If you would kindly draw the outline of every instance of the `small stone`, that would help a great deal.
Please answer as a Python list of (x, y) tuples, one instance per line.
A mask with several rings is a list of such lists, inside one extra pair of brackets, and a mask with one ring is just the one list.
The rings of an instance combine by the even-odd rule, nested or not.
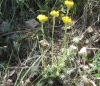
[(89, 66), (87, 65), (81, 65), (81, 67), (80, 67), (82, 71), (88, 72), (89, 70)]
[(8, 22), (4, 21), (0, 24), (0, 31), (3, 32), (11, 31), (10, 24)]
[(85, 42), (87, 44), (89, 44), (89, 40), (87, 38)]
[(76, 46), (72, 45), (67, 49), (67, 55), (76, 54), (78, 50), (78, 48)]
[(87, 29), (87, 33), (92, 33), (93, 31), (93, 29), (90, 25)]
[(29, 27), (33, 29), (39, 25), (39, 21), (38, 23), (35, 19), (32, 19), (25, 22), (25, 24)]
[(84, 55), (87, 56), (87, 47), (84, 47), (80, 49), (79, 53), (80, 55)]

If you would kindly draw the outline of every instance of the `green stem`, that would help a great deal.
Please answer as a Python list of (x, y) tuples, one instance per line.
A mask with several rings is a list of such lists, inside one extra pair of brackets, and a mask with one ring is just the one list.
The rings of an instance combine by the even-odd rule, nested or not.
[(43, 23), (41, 23), (41, 29), (43, 37), (43, 41), (44, 39), (44, 34), (45, 36), (43, 25)]
[(67, 25), (65, 23), (65, 30), (63, 42), (64, 51), (64, 55), (66, 55), (66, 47), (67, 35)]
[[(46, 64), (45, 66), (45, 61), (44, 56), (45, 58), (44, 46), (42, 48), (42, 54), (41, 52), (42, 56), (42, 65), (45, 70)], [(45, 40), (45, 35), (43, 25), (43, 23), (41, 23), (41, 29), (43, 37), (43, 40)]]
[(53, 35), (54, 37), (54, 31), (55, 21), (55, 17), (53, 17), (53, 21), (52, 34), (52, 65), (54, 61), (54, 40)]
[[(8, 61), (7, 66), (5, 70), (5, 76), (7, 74), (9, 65), (12, 57), (13, 51), (13, 49), (10, 56), (10, 57)], [(6, 81), (4, 77), (3, 86), (4, 86), (5, 81)]]
[(68, 7), (66, 16), (68, 16), (68, 15), (70, 8), (69, 9)]
[(45, 58), (44, 46), (42, 49), (42, 65), (45, 70), (46, 67), (45, 60), (44, 56)]

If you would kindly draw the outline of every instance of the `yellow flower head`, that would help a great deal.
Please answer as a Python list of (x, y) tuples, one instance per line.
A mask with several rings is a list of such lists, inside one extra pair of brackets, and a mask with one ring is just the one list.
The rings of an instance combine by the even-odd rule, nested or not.
[(43, 23), (48, 20), (48, 17), (44, 15), (41, 14), (37, 16), (37, 19), (42, 23)]
[(67, 0), (63, 3), (69, 8), (71, 8), (74, 4), (74, 2), (72, 1), (67, 1)]
[(58, 11), (52, 10), (54, 11), (51, 11), (50, 15), (54, 17), (58, 17), (59, 15), (59, 11)]
[(71, 18), (64, 16), (63, 18), (62, 16), (62, 21), (66, 24), (71, 24), (72, 21)]

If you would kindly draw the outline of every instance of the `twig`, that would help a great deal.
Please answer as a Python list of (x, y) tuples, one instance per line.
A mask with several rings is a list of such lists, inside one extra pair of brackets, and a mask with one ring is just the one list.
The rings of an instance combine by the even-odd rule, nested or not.
[(28, 30), (23, 30), (11, 32), (8, 32), (0, 34), (1, 37), (11, 35), (17, 33), (17, 34), (20, 33), (25, 33), (31, 31), (36, 31), (40, 29), (26, 29)]
[[(21, 68), (27, 69), (30, 67), (26, 66), (25, 67), (17, 67), (17, 66), (14, 66), (14, 67), (8, 67), (8, 69), (21, 69)], [(34, 66), (34, 68), (36, 67), (36, 68), (39, 67), (39, 66)], [(41, 67), (41, 66), (40, 66)]]
[[(41, 29), (39, 28), (33, 28), (31, 29), (22, 30), (18, 31), (8, 32), (0, 33), (0, 35), (1, 37), (6, 36), (7, 36), (17, 33), (17, 34), (22, 33), (26, 33), (30, 31), (34, 31), (32, 32), (36, 31), (35, 32)], [(59, 26), (55, 26), (55, 28), (58, 28), (63, 26), (61, 25)], [(50, 27), (43, 27), (48, 29), (51, 28), (51, 25)]]
[(89, 50), (100, 50), (100, 48), (86, 48)]

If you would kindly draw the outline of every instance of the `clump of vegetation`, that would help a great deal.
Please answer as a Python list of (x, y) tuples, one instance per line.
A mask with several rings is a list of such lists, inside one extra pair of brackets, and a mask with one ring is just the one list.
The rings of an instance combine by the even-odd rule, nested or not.
[[(88, 13), (87, 10), (85, 11), (86, 7), (83, 6), (84, 9), (83, 16), (77, 20), (72, 19), (71, 16), (76, 15), (79, 11), (78, 7), (76, 6), (79, 6), (81, 2), (78, 0), (78, 3), (73, 2), (75, 1), (69, 0), (55, 0), (53, 6), (52, 4), (52, 0), (44, 0), (44, 2), (33, 0), (35, 1), (19, 0), (14, 0), (16, 1), (11, 0), (11, 4), (10, 9), (14, 9), (12, 14), (6, 15), (6, 12), (3, 6), (6, 5), (5, 8), (7, 8), (7, 3), (10, 3), (10, 1), (6, 0), (1, 0), (0, 4), (1, 14), (2, 18), (1, 18), (0, 22), (4, 21), (6, 23), (7, 20), (7, 26), (6, 24), (2, 24), (0, 25), (5, 26), (3, 31), (1, 31), (1, 35), (0, 40), (1, 38), (0, 47), (0, 56), (1, 56), (6, 53), (7, 53), (7, 57), (5, 61), (0, 63), (0, 70), (3, 71), (1, 75), (0, 82), (0, 86), (70, 86), (99, 86), (100, 82), (99, 80), (100, 78), (100, 61), (100, 47), (99, 42), (100, 44), (100, 39), (99, 30), (95, 31), (94, 30), (92, 26), (94, 26), (97, 22), (98, 21), (99, 23), (99, 19), (95, 21), (91, 24), (88, 27), (88, 24), (86, 25), (87, 29), (83, 29), (83, 26), (87, 20), (83, 19), (83, 17), (88, 15), (85, 15), (85, 12)], [(20, 15), (22, 22), (26, 16), (26, 18), (30, 18), (34, 15), (35, 19), (37, 15), (37, 19), (40, 23), (40, 30), (34, 32), (32, 29), (23, 31), (22, 27), (18, 26), (17, 29), (18, 29), (17, 33), (12, 31), (16, 30), (13, 25), (11, 25), (14, 21), (15, 19), (18, 23), (17, 19)], [(87, 1), (83, 3), (88, 7), (88, 5), (92, 4), (92, 1), (85, 0)], [(32, 8), (31, 7), (32, 3), (36, 3), (37, 5), (33, 12)], [(27, 11), (32, 13), (31, 17), (28, 17)], [(17, 14), (18, 10), (20, 10), (20, 14)], [(77, 28), (81, 27), (81, 30), (77, 29)], [(81, 22), (83, 25), (80, 26)], [(60, 33), (59, 37), (58, 38), (58, 34)], [(94, 46), (97, 45), (96, 49)], [(23, 58), (19, 57), (22, 55)], [(37, 28), (38, 26), (34, 27)], [(3, 2), (6, 1), (5, 3)], [(79, 22), (77, 21), (80, 20)]]

